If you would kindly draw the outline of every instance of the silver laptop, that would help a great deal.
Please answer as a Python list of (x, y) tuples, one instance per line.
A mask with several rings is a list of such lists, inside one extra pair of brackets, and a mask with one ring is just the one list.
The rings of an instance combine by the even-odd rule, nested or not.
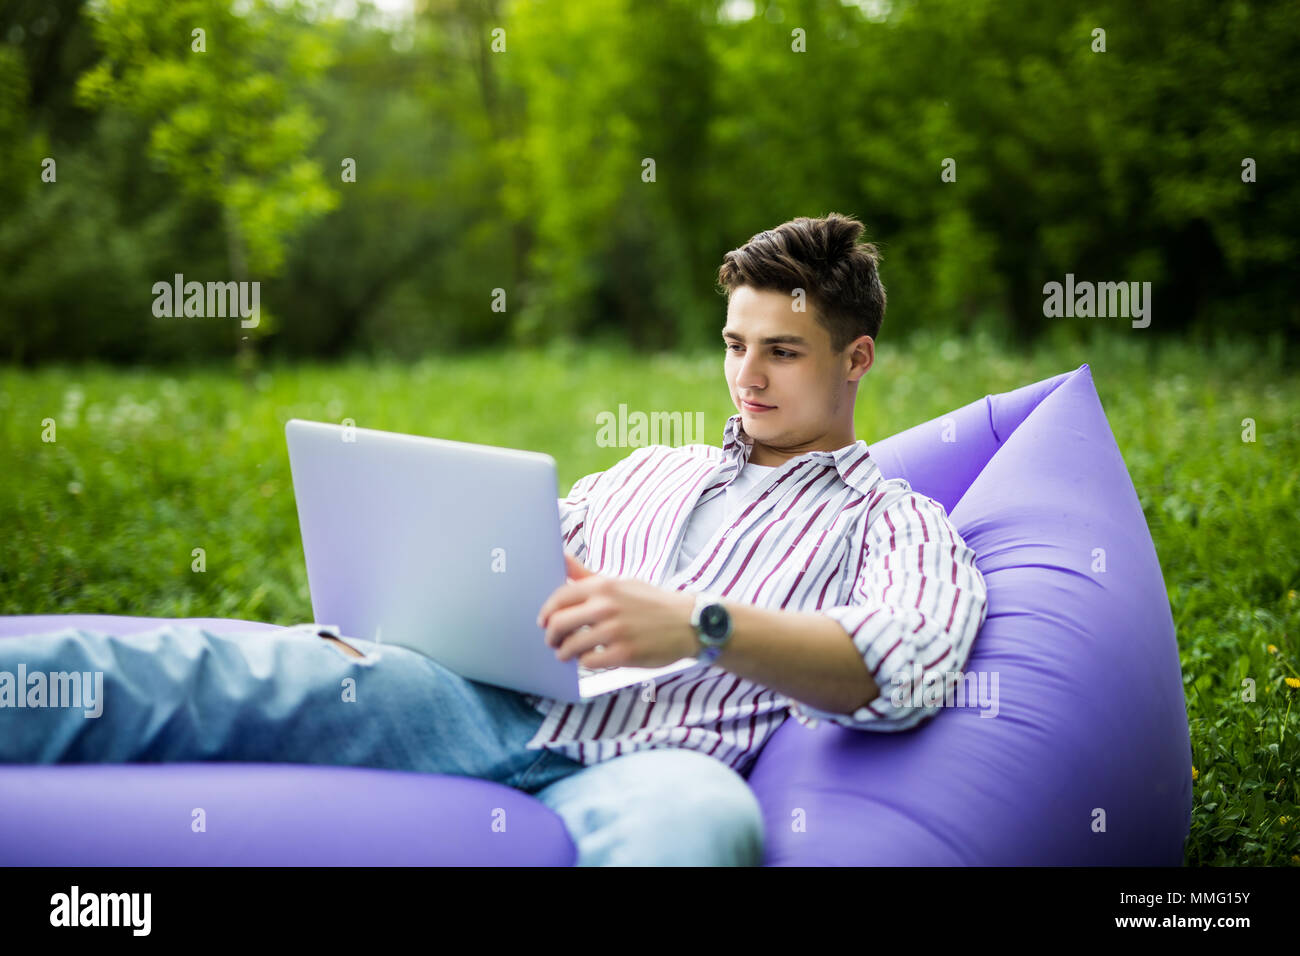
[(657, 668), (618, 667), (589, 670), (573, 659), (558, 662), (535, 619), (543, 603), (566, 579), (557, 502), (556, 464), (548, 454), (295, 419), (286, 423), (286, 436), (315, 622), (337, 627), (340, 634), (415, 649), (468, 679), (574, 703), (700, 664), (692, 657)]

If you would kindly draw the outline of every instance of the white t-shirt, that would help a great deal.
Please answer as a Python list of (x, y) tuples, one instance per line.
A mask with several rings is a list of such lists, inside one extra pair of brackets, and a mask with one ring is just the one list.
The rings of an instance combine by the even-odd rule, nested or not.
[(761, 466), (750, 463), (745, 465), (738, 476), (725, 490), (725, 494), (713, 494), (707, 501), (703, 500), (697, 504), (687, 525), (674, 574), (678, 573), (691, 563), (699, 552), (712, 537), (723, 522), (733, 520), (740, 509), (741, 499), (750, 488), (780, 466)]

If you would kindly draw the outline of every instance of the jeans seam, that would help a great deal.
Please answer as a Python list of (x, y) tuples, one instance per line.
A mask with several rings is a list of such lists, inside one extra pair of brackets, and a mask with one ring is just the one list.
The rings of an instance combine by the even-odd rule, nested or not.
[(533, 761), (523, 773), (517, 784), (514, 788), (526, 792), (526, 785), (536, 772), (550, 756), (550, 751), (543, 748), (536, 760)]

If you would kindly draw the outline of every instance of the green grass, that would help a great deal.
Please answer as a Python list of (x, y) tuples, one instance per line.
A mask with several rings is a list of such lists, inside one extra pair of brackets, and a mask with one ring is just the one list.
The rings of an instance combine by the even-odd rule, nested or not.
[[(629, 451), (595, 443), (595, 413), (619, 408), (704, 411), (707, 440), (717, 442), (730, 407), (719, 349), (691, 356), (630, 354), (605, 347), (427, 357), (409, 364), (355, 359), (339, 365), (299, 364), (266, 368), (246, 390), (227, 368), (115, 370), (98, 367), (52, 367), (34, 372), (0, 371), (0, 614), (84, 613), (232, 617), (288, 624), (312, 619), (283, 431), (289, 417), (337, 421), (349, 416), (360, 426), (547, 451), (558, 460), (561, 492), (580, 476), (607, 467)], [(1244, 345), (1150, 347), (1148, 336), (1111, 329), (1085, 345), (1047, 345), (1026, 356), (1011, 356), (990, 340), (940, 341), (920, 335), (901, 348), (883, 341), (857, 403), (857, 436), (872, 442), (979, 398), (1088, 364), (1138, 493), (1159, 553), (1179, 638), (1197, 779), (1188, 864), (1300, 864), (1296, 731), (1300, 708), (1284, 677), (1299, 678), (1300, 570), (1296, 512), (1300, 481), (1300, 387), (1263, 351)], [(40, 440), (45, 418), (55, 419), (57, 442)], [(1244, 677), (1256, 681), (1256, 700), (1242, 701)], [(1242, 441), (1244, 418), (1255, 420), (1256, 441)], [(191, 570), (195, 548), (205, 550), (206, 571)]]

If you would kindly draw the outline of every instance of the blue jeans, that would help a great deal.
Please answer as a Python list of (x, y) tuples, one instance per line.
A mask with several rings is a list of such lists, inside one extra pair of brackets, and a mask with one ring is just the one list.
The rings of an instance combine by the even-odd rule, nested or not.
[(342, 637), (364, 656), (355, 658), (307, 627), (282, 631), (216, 633), (194, 626), (169, 626), (122, 636), (71, 628), (52, 633), (0, 638), (0, 671), (102, 672), (99, 716), (86, 717), (87, 707), (0, 708), (0, 763), (239, 761), (348, 765), (477, 777), (502, 783), (535, 796), (562, 818), (578, 850), (578, 865), (760, 865), (763, 852), (763, 823), (758, 803), (743, 777), (723, 763), (694, 751), (671, 749), (635, 752), (587, 767), (558, 752), (525, 748), (544, 718), (515, 691), (463, 678), (426, 656), (395, 645)]

